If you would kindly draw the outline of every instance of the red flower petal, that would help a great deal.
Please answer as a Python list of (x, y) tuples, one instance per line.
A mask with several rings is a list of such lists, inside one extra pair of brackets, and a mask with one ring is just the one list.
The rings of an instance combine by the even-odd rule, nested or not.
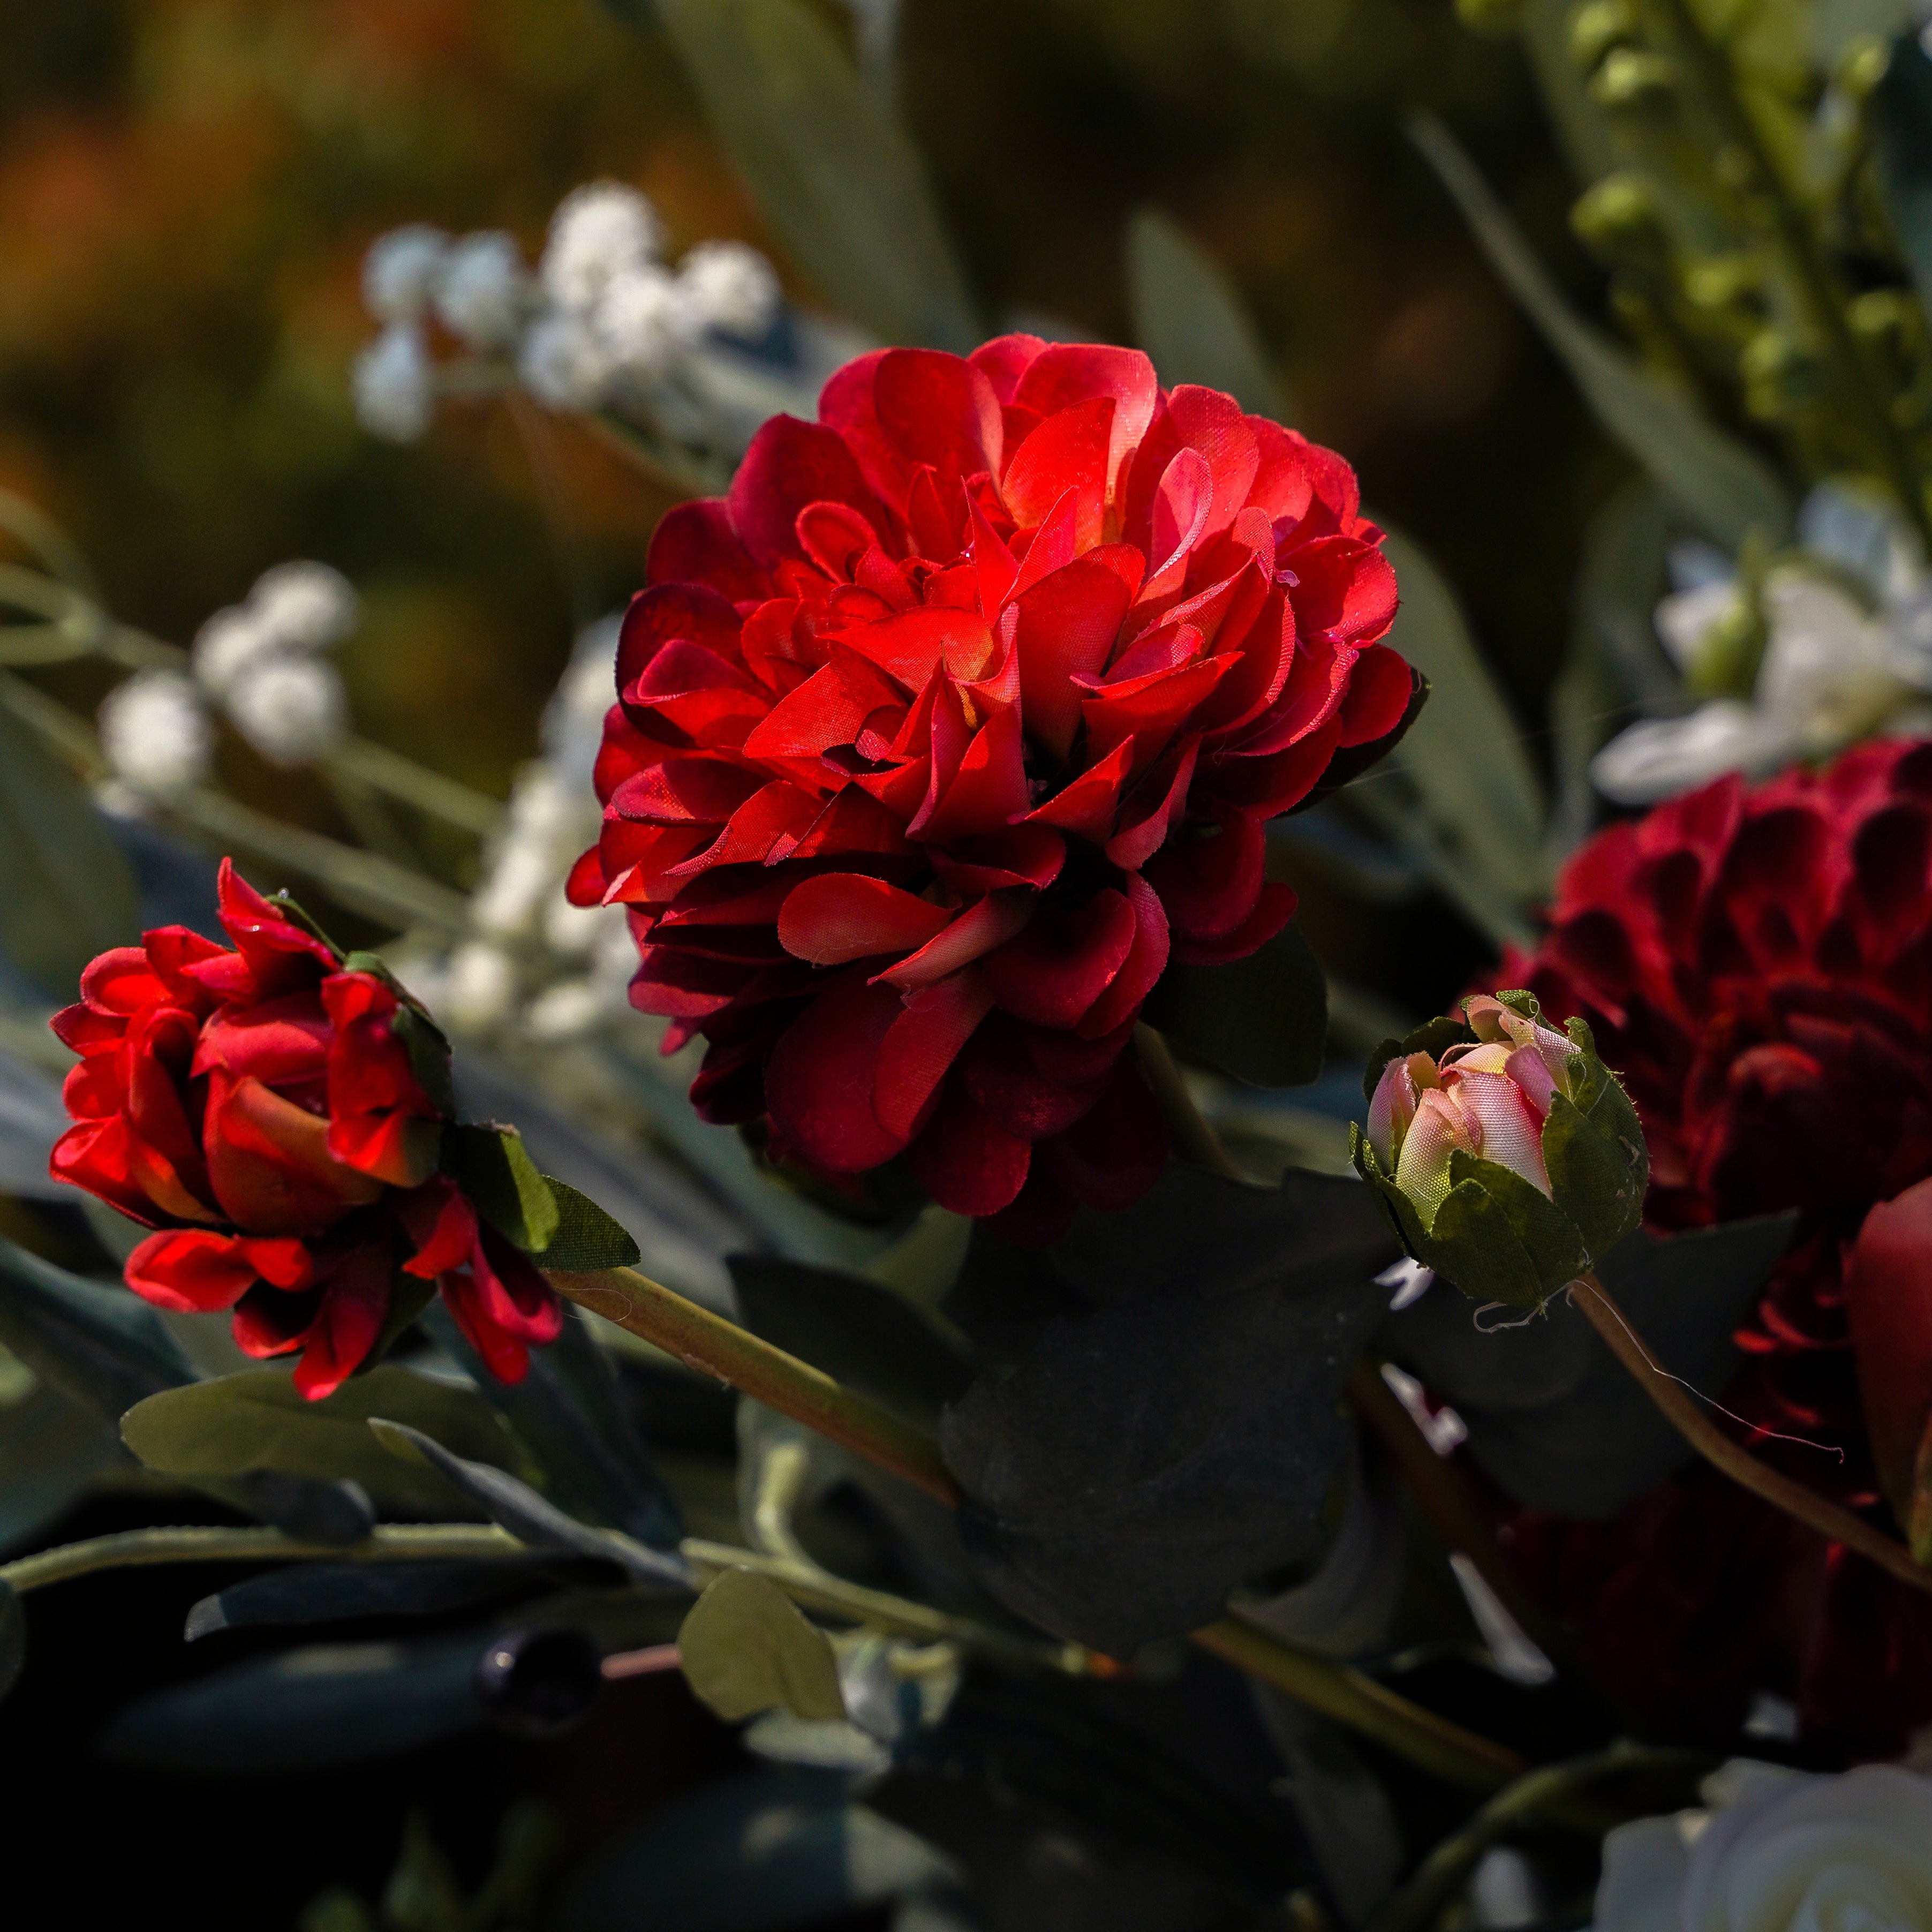
[(1124, 965), (1132, 948), (1137, 925), (1133, 908), (1124, 894), (1106, 887), (1076, 911), (1044, 904), (1026, 928), (986, 958), (983, 970), (1000, 1006), (1016, 1017), (1048, 1028), (1071, 1028), (1078, 1023)]
[(818, 965), (831, 966), (878, 954), (916, 950), (953, 921), (953, 913), (876, 878), (853, 873), (828, 873), (808, 879), (796, 886), (786, 899), (778, 922), (778, 939), (788, 952)]
[(988, 1216), (1006, 1206), (1018, 1195), (1025, 1180), (1031, 1153), (1030, 1143), (998, 1127), (955, 1083), (944, 1091), (936, 1112), (907, 1150), (907, 1163), (922, 1186), (940, 1206), (961, 1214)]
[(887, 1133), (904, 1142), (917, 1130), (922, 1115), (957, 1055), (994, 1005), (993, 993), (982, 971), (971, 966), (907, 996), (904, 1006), (884, 1035), (874, 1078), (873, 1106), (875, 1117)]
[(833, 1172), (854, 1172), (877, 1165), (901, 1150), (904, 1138), (880, 1126), (872, 1104), (875, 1068), (886, 1035), (902, 1010), (899, 996), (891, 988), (853, 978), (836, 982), (820, 994), (781, 1036), (766, 1066), (764, 1084), (771, 1117), (778, 1131), (809, 1161)]

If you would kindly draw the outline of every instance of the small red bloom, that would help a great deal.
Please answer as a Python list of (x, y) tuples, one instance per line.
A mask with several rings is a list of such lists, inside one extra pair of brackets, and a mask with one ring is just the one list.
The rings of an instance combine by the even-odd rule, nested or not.
[(851, 1174), (900, 1155), (941, 1204), (980, 1216), (1008, 1208), (1036, 1232), (1062, 1222), (1076, 1203), (1132, 1198), (1165, 1162), (1165, 1126), (1122, 1047), (1166, 964), (1238, 959), (1268, 940), (1292, 913), (1293, 892), (1264, 878), (1263, 822), (1306, 799), (1339, 752), (1391, 737), (1414, 688), (1408, 665), (1378, 644), (1396, 610), (1395, 580), (1342, 459), (1200, 387), (1163, 392), (1142, 354), (1007, 336), (962, 358), (923, 350), (880, 351), (848, 364), (826, 384), (817, 424), (780, 416), (756, 436), (726, 499), (683, 505), (662, 523), (624, 630), (597, 779), (605, 828), (572, 877), (575, 900), (628, 906), (641, 954), (633, 1003), (672, 1021), (668, 1050), (701, 1033), (709, 1046), (692, 1099), (711, 1120), (769, 1119), (779, 1147), (825, 1170)]
[[(495, 1372), (514, 1381), (526, 1366), (528, 1342), (554, 1338), (561, 1311), (538, 1270), (488, 1228), (436, 1167), (446, 1113), (419, 1079), (399, 1026), (404, 1002), (377, 972), (345, 969), (334, 949), (253, 890), (224, 862), (219, 882), (220, 914), (232, 950), (181, 927), (161, 928), (95, 959), (82, 975), (82, 1000), (55, 1016), (53, 1030), (82, 1058), (67, 1076), (64, 1099), (76, 1122), (53, 1148), (50, 1170), (157, 1232), (136, 1246), (125, 1266), (128, 1286), (159, 1306), (196, 1313), (232, 1307), (237, 1344), (258, 1358), (302, 1350), (295, 1382), (310, 1397), (326, 1396), (368, 1356), (388, 1317), (398, 1270), (436, 1280), (458, 1322)], [(425, 1018), (410, 1012), (421, 1038), (441, 1045)]]
[[(1881, 1485), (1901, 1495), (1932, 1399), (1932, 1220), (1918, 1184), (1932, 1175), (1932, 742), (1888, 740), (1856, 747), (1821, 772), (1795, 772), (1753, 789), (1728, 778), (1602, 833), (1564, 868), (1541, 945), (1506, 962), (1505, 976), (1533, 989), (1552, 1018), (1582, 1014), (1639, 1108), (1652, 1152), (1648, 1220), (1669, 1230), (1796, 1208), (1798, 1228), (1754, 1320), (1738, 1336), (1748, 1366), (1726, 1401), (1760, 1428), (1843, 1447), (1845, 1464), (1765, 1438), (1756, 1449), (1856, 1507), (1875, 1507)], [(1822, 1597), (1799, 1692), (1816, 1720), (1852, 1733), (1875, 1718), (1834, 1699), (1851, 1636), (1833, 1622), (1841, 1600), (1903, 1632), (1932, 1628), (1932, 1606), (1866, 1565), (1846, 1570)], [(1932, 1677), (1900, 1676), (1879, 1721), (1890, 1729), (1932, 1718)], [(1660, 1603), (1638, 1604), (1658, 1574), (1630, 1552), (1622, 1621), (1658, 1634), (1669, 1622)], [(1735, 1604), (1780, 1588), (1760, 1568), (1724, 1585)], [(1732, 1662), (1751, 1669), (1741, 1618)], [(1720, 1486), (1725, 1508), (1756, 1507)], [(1604, 1628), (1599, 1640), (1622, 1648), (1629, 1641)]]

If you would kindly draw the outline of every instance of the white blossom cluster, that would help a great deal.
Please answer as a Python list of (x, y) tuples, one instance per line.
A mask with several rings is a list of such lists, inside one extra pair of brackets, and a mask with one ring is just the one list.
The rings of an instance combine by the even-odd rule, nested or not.
[(509, 360), (524, 387), (549, 407), (572, 410), (631, 406), (664, 415), (667, 387), (694, 355), (715, 337), (753, 343), (770, 332), (782, 302), (776, 278), (764, 256), (742, 242), (706, 240), (688, 250), (674, 268), (664, 260), (667, 232), (653, 206), (636, 189), (608, 180), (579, 187), (556, 208), (536, 274), (526, 268), (513, 237), (496, 231), (453, 238), (433, 227), (413, 224), (379, 237), (364, 259), (364, 303), (382, 331), (357, 359), (353, 382), (358, 416), (371, 434), (404, 442), (421, 436), (434, 414), (437, 376), (428, 331), (433, 319), (472, 353)]
[(604, 718), (610, 703), (620, 620), (613, 614), (585, 630), (542, 722), (540, 755), (520, 772), (512, 790), (505, 826), (470, 903), (470, 933), (446, 955), (406, 958), (397, 968), (412, 991), (452, 1030), (477, 1036), (515, 1024), (527, 1038), (550, 1043), (579, 1036), (627, 1010), (626, 991), (637, 956), (622, 907), (578, 908), (565, 898), (565, 883), (574, 860), (596, 840), (602, 819), (592, 784)]
[(357, 594), (340, 573), (320, 562), (292, 561), (274, 566), (258, 579), (243, 602), (214, 613), (196, 633), (191, 654), (191, 675), (159, 668), (140, 671), (110, 692), (98, 714), (102, 751), (112, 776), (105, 801), (116, 808), (138, 812), (144, 802), (177, 797), (206, 778), (214, 746), (211, 706), (224, 708), (242, 736), (268, 760), (287, 767), (314, 761), (338, 743), (347, 728), (347, 701), (340, 672), (324, 654), (353, 632), (360, 616)]
[(1798, 550), (1777, 560), (1749, 587), (1720, 554), (1701, 545), (1679, 546), (1670, 558), (1677, 588), (1657, 607), (1656, 628), (1666, 650), (1693, 689), (1724, 682), (1722, 666), (1742, 650), (1759, 654), (1748, 695), (1714, 696), (1682, 716), (1646, 719), (1628, 728), (1596, 755), (1591, 778), (1604, 796), (1626, 806), (1650, 805), (1732, 771), (1759, 778), (1799, 762), (1826, 758), (1855, 741), (1879, 734), (1932, 730), (1932, 580), (1914, 537), (1889, 510), (1852, 490), (1826, 484), (1812, 492), (1798, 515)]

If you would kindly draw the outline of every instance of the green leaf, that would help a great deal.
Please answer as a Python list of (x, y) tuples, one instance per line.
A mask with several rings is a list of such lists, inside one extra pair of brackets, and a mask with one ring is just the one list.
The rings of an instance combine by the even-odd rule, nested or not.
[(1769, 464), (1707, 421), (1690, 400), (1668, 388), (1572, 310), (1454, 136), (1432, 115), (1412, 122), (1411, 136), (1454, 197), (1496, 271), (1562, 360), (1600, 422), (1645, 466), (1687, 517), (1727, 550), (1735, 552), (1754, 530), (1777, 542), (1788, 534), (1793, 519), (1788, 494)]
[(1540, 1305), (1550, 1292), (1502, 1202), (1479, 1181), (1470, 1178), (1451, 1188), (1436, 1210), (1426, 1239), (1416, 1251), (1416, 1256), (1472, 1301), (1533, 1309)]
[(538, 1257), (545, 1269), (585, 1273), (635, 1265), (641, 1258), (638, 1243), (618, 1221), (588, 1196), (551, 1176), (543, 1175), (558, 1210), (558, 1225), (549, 1242), (541, 1250)]
[(1383, 548), (1395, 569), (1402, 602), (1386, 641), (1430, 680), (1430, 694), (1395, 757), (1421, 793), (1428, 818), (1445, 837), (1445, 856), (1452, 868), (1480, 867), (1497, 891), (1513, 904), (1537, 897), (1547, 886), (1542, 848), (1544, 807), (1540, 786), (1524, 748), (1522, 725), (1493, 681), (1474, 644), (1452, 588), (1426, 553), (1399, 530), (1389, 532)]
[(1932, 63), (1916, 34), (1907, 33), (1894, 42), (1888, 67), (1876, 94), (1880, 175), (1892, 223), (1922, 307), (1932, 321)]
[(122, 1418), (122, 1438), (146, 1466), (164, 1474), (183, 1478), (227, 1477), (267, 1470), (323, 1480), (357, 1482), (390, 1515), (406, 1519), (476, 1518), (461, 1490), (431, 1468), (404, 1465), (385, 1452), (367, 1427), (371, 1414), (408, 1418), (478, 1460), (512, 1468), (520, 1462), (518, 1448), (497, 1414), (472, 1390), (429, 1378), (400, 1365), (386, 1364), (356, 1377), (320, 1402), (308, 1402), (296, 1390), (287, 1371), (265, 1368), (172, 1390), (138, 1402)]
[(444, 1167), (487, 1222), (516, 1246), (530, 1253), (542, 1252), (558, 1233), (562, 1220), (557, 1198), (549, 1181), (539, 1172), (514, 1128), (462, 1124), (444, 1130)]
[(689, 1571), (681, 1558), (649, 1548), (620, 1532), (586, 1526), (566, 1514), (518, 1478), (498, 1467), (459, 1456), (422, 1430), (378, 1415), (370, 1415), (367, 1425), (374, 1438), (399, 1461), (430, 1467), (481, 1507), (489, 1519), (530, 1546), (614, 1563), (638, 1582), (680, 1587), (688, 1586)]
[(1147, 1000), (1144, 1017), (1187, 1057), (1251, 1085), (1280, 1088), (1308, 1084), (1321, 1072), (1327, 1034), (1327, 987), (1322, 970), (1295, 924), (1292, 922), (1264, 946), (1244, 959), (1216, 966), (1169, 965)]
[(782, 1708), (805, 1720), (842, 1720), (847, 1714), (830, 1642), (770, 1580), (747, 1571), (728, 1570), (712, 1580), (685, 1618), (678, 1640), (682, 1670), (695, 1696), (726, 1721), (737, 1722), (772, 1708)]
[(118, 1462), (126, 1466), (112, 1426), (51, 1388), (41, 1384), (22, 1400), (0, 1408), (0, 1551), (20, 1547), (74, 1503), (98, 1478)]
[(440, 1615), (530, 1594), (545, 1586), (560, 1565), (538, 1555), (508, 1553), (495, 1559), (420, 1559), (392, 1562), (307, 1563), (268, 1570), (198, 1600), (188, 1614), (183, 1638), (190, 1643), (224, 1629), (296, 1626), (378, 1617)]
[(28, 1365), (40, 1380), (112, 1428), (125, 1409), (149, 1396), (193, 1380), (193, 1371), (151, 1307), (122, 1287), (82, 1280), (0, 1237), (0, 1341)]
[(688, 69), (711, 122), (784, 248), (822, 295), (886, 342), (932, 345), (964, 353), (982, 333), (914, 145), (864, 86), (827, 25), (803, 0), (658, 0), (656, 11)]
[(70, 999), (82, 970), (100, 951), (136, 942), (140, 924), (138, 898), (131, 868), (84, 789), (11, 711), (0, 706), (0, 944), (14, 963), (52, 998)]
[(0, 1578), (0, 1699), (8, 1694), (24, 1668), (26, 1651), (26, 1622), (24, 1609), (19, 1594), (5, 1580)]
[(1216, 262), (1176, 224), (1156, 209), (1142, 208), (1130, 220), (1126, 238), (1128, 291), (1136, 338), (1151, 358), (1165, 386), (1194, 383), (1229, 393), (1250, 412), (1282, 420), (1289, 413), (1268, 356), (1238, 292)]
[(1543, 1152), (1556, 1196), (1579, 1228), (1592, 1255), (1606, 1254), (1640, 1224), (1648, 1175), (1644, 1138), (1633, 1108), (1614, 1078), (1605, 1078), (1586, 1111), (1560, 1093), (1554, 1096), (1542, 1136)]

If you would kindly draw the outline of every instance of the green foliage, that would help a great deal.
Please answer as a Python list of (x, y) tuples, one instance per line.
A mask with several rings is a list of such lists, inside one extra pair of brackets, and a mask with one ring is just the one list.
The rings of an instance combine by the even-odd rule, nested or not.
[(708, 1586), (680, 1627), (678, 1640), (681, 1668), (694, 1694), (721, 1718), (734, 1723), (778, 1707), (806, 1720), (842, 1720), (846, 1711), (831, 1644), (774, 1582), (750, 1571), (726, 1570)]
[(121, 1420), (122, 1438), (145, 1465), (161, 1474), (185, 1478), (228, 1477), (263, 1471), (359, 1484), (388, 1514), (407, 1520), (475, 1516), (460, 1490), (432, 1468), (399, 1463), (375, 1442), (367, 1426), (372, 1414), (409, 1418), (460, 1447), (466, 1456), (507, 1468), (519, 1466), (521, 1453), (499, 1417), (475, 1392), (394, 1364), (384, 1364), (352, 1378), (326, 1399), (309, 1402), (296, 1390), (287, 1372), (274, 1369), (254, 1370), (169, 1390), (137, 1402)]
[(1214, 260), (1169, 218), (1154, 208), (1142, 208), (1130, 220), (1126, 235), (1126, 268), (1135, 337), (1150, 356), (1165, 386), (1193, 383), (1232, 394), (1248, 412), (1284, 421), (1290, 412), (1267, 351), (1238, 291)]
[(268, 1570), (198, 1600), (189, 1611), (184, 1630), (184, 1640), (191, 1643), (223, 1630), (298, 1626), (373, 1618), (440, 1616), (529, 1594), (545, 1581), (547, 1558), (528, 1554), (508, 1553), (499, 1558), (423, 1559), (389, 1562), (310, 1563)]
[(462, 1124), (445, 1130), (443, 1164), (485, 1221), (516, 1246), (530, 1254), (546, 1249), (562, 1226), (561, 1210), (554, 1190), (531, 1160), (515, 1129), (485, 1124)]
[(0, 950), (48, 995), (69, 999), (82, 970), (92, 957), (110, 947), (136, 942), (140, 920), (134, 879), (129, 866), (82, 788), (10, 710), (0, 705)]
[(1144, 1016), (1187, 1057), (1253, 1086), (1277, 1088), (1306, 1084), (1321, 1072), (1327, 1036), (1327, 984), (1321, 967), (1292, 921), (1265, 945), (1240, 961), (1210, 968), (1170, 964), (1145, 1004)]
[(545, 1268), (569, 1272), (590, 1272), (634, 1265), (641, 1258), (638, 1244), (621, 1224), (587, 1196), (548, 1174), (542, 1177), (555, 1203), (558, 1217), (555, 1231), (540, 1252)]
[(914, 146), (866, 88), (820, 16), (802, 0), (656, 0), (656, 11), (687, 68), (710, 120), (782, 244), (822, 295), (884, 340), (966, 351), (982, 332)]

